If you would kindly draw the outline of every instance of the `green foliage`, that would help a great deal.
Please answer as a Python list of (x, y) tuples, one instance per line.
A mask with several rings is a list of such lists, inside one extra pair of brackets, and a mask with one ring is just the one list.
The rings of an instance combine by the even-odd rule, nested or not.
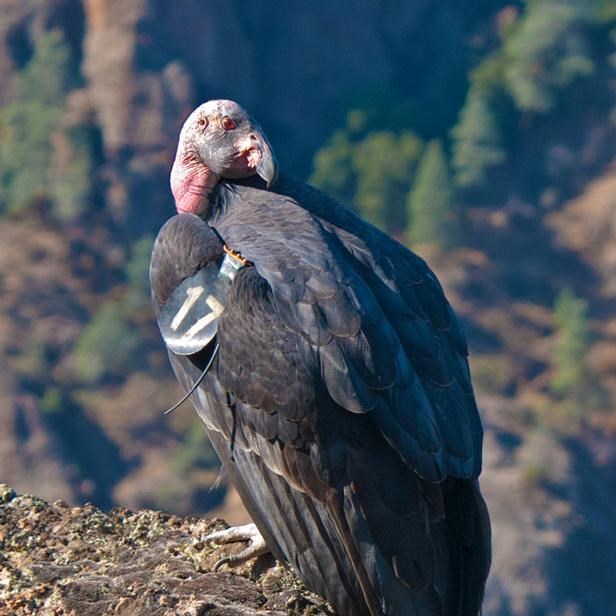
[(521, 477), (524, 482), (531, 487), (538, 487), (550, 480), (550, 473), (548, 467), (538, 464), (529, 464), (521, 468), (522, 472)]
[(111, 301), (102, 305), (84, 330), (77, 343), (73, 352), (74, 372), (78, 379), (86, 383), (94, 383), (100, 380), (106, 374), (121, 374), (133, 366), (133, 361), (140, 342), (140, 335), (126, 320), (124, 307), (118, 302)]
[(50, 182), (49, 171), (52, 152), (51, 136), (61, 118), (61, 107), (52, 105), (48, 107), (40, 101), (25, 101), (7, 106), (0, 111), (0, 200), (5, 210), (12, 211), (29, 205), (33, 200), (45, 197)]
[(40, 403), (41, 410), (46, 413), (54, 413), (60, 411), (62, 407), (62, 394), (60, 389), (54, 386), (46, 388), (46, 389)]
[(313, 184), (319, 187), (346, 205), (352, 206), (355, 193), (355, 175), (353, 167), (353, 153), (355, 148), (366, 128), (366, 114), (359, 110), (351, 110), (347, 115), (345, 128), (336, 131), (325, 145), (315, 153), (313, 164), (313, 172), (309, 180)]
[(395, 231), (405, 227), (405, 213), (404, 206), (405, 196), (408, 191), (418, 156), (421, 149), (421, 143), (415, 135), (406, 131), (397, 135), (387, 130), (368, 134), (357, 146), (353, 154), (353, 168), (356, 174), (355, 194), (353, 202), (361, 214), (372, 223), (384, 229)]
[(124, 269), (128, 288), (123, 303), (128, 313), (138, 312), (149, 306), (150, 289), (148, 276), (150, 257), (154, 241), (154, 237), (150, 234), (146, 234), (132, 245), (131, 256)]
[(356, 117), (362, 113), (353, 111), (348, 113), (346, 129), (337, 130), (326, 144), (316, 152), (313, 161), (313, 172), (309, 181), (343, 203), (351, 206), (354, 194), (354, 175), (352, 165), (352, 156), (355, 143), (351, 136), (353, 132), (351, 128), (353, 124), (350, 119), (352, 113)]
[(465, 104), (462, 109), (458, 123), (452, 131), (453, 143), (453, 151), (452, 162), (455, 172), (455, 180), (457, 185), (464, 188), (482, 184), (486, 178), (486, 172), (489, 168), (504, 162), (506, 156), (503, 147), (499, 123), (493, 111), (491, 101), (486, 89), (479, 86), (473, 86), (469, 91)]
[(496, 395), (505, 395), (507, 389), (511, 386), (514, 381), (515, 370), (512, 364), (514, 360), (508, 356), (503, 354), (472, 354), (470, 358), (474, 386), (478, 391)]
[(34, 199), (45, 195), (50, 181), (49, 172), (52, 153), (51, 136), (56, 131), (62, 116), (62, 103), (64, 90), (68, 77), (68, 51), (59, 33), (55, 31), (41, 37), (34, 51), (33, 57), (23, 70), (18, 82), (16, 100), (0, 110), (0, 198), (8, 210), (19, 209)]
[(352, 157), (353, 145), (350, 141), (346, 132), (342, 130), (337, 130), (326, 145), (316, 152), (313, 163), (313, 172), (310, 178), (311, 183), (321, 188), (340, 201), (350, 204), (353, 196), (353, 186)]
[(550, 112), (555, 104), (555, 90), (568, 85), (576, 79), (590, 74), (594, 68), (587, 41), (581, 26), (593, 16), (593, 3), (585, 0), (534, 0), (527, 2), (527, 8), (518, 26), (505, 42), (504, 53), (508, 61), (505, 71), (506, 85), (518, 108), (524, 111)]
[(54, 212), (60, 220), (68, 221), (74, 219), (86, 211), (91, 198), (91, 178), (93, 173), (94, 163), (92, 159), (90, 138), (87, 130), (76, 127), (57, 135), (53, 158), (52, 173), (50, 180), (50, 192), (54, 205)]
[(459, 233), (459, 215), (454, 203), (454, 197), (447, 160), (440, 141), (435, 140), (428, 144), (420, 161), (413, 186), (408, 198), (408, 218), (406, 234), (407, 240), (411, 246), (423, 244), (431, 244), (442, 249), (450, 248), (456, 243)]
[(554, 366), (554, 376), (551, 383), (551, 387), (556, 394), (581, 396), (588, 374), (586, 362), (586, 355), (589, 349), (590, 337), (587, 313), (587, 302), (583, 299), (576, 297), (570, 289), (565, 289), (558, 295), (555, 305), (555, 317), (557, 340), (553, 358)]
[(597, 13), (596, 15), (599, 22), (607, 23), (611, 23), (616, 22), (616, 0), (598, 0)]
[[(506, 28), (501, 45), (488, 54), (470, 74), (470, 87), (457, 124), (452, 131), (453, 144), (452, 151), (456, 185), (465, 188), (485, 184), (487, 170), (505, 161), (506, 153), (502, 128), (516, 120), (513, 111), (541, 113), (552, 112), (564, 88), (593, 72), (595, 68), (590, 43), (590, 29), (594, 21), (609, 20), (612, 0), (604, 0), (602, 8), (595, 0), (528, 0), (521, 16)], [(502, 109), (509, 104), (511, 109)]]
[(14, 95), (9, 103), (0, 110), (0, 210), (13, 211), (20, 209), (39, 199), (52, 199), (58, 216), (63, 219), (72, 218), (83, 211), (89, 192), (89, 179), (91, 172), (90, 147), (88, 142), (75, 131), (63, 131), (64, 97), (71, 83), (69, 50), (59, 31), (50, 31), (38, 39), (32, 58), (19, 75)]
[(47, 364), (45, 356), (45, 345), (42, 341), (36, 340), (29, 340), (28, 344), (24, 346), (22, 350), (13, 361), (14, 368), (18, 374), (31, 378), (39, 378), (46, 374)]
[(184, 437), (184, 439), (173, 460), (175, 466), (178, 470), (183, 472), (200, 468), (207, 469), (216, 467), (219, 463), (218, 459), (201, 423), (202, 422), (192, 422)]
[(470, 74), (471, 88), (483, 94), (486, 99), (495, 96), (498, 92), (504, 88), (505, 78), (505, 72), (507, 65), (505, 56), (501, 49), (487, 56)]
[(150, 317), (148, 268), (151, 251), (154, 239), (152, 235), (147, 234), (133, 244), (129, 258), (124, 268), (127, 286), (124, 295), (118, 300), (103, 304), (83, 331), (73, 351), (74, 373), (79, 380), (85, 383), (95, 383), (110, 375), (118, 375), (138, 366), (142, 341), (142, 333), (135, 327), (144, 311)]
[(71, 85), (70, 62), (70, 54), (67, 46), (60, 31), (54, 30), (41, 36), (37, 41), (33, 56), (22, 72), (20, 83), (20, 95), (23, 100), (34, 101), (39, 101), (47, 105), (61, 105), (63, 97)]
[(353, 207), (374, 224), (390, 231), (395, 231), (404, 228), (406, 216), (404, 198), (409, 189), (422, 146), (421, 140), (408, 130), (397, 133), (390, 131), (366, 131), (365, 115), (356, 110), (349, 113), (345, 129), (337, 131), (326, 145), (317, 152), (314, 159), (314, 169), (310, 181), (344, 203)]

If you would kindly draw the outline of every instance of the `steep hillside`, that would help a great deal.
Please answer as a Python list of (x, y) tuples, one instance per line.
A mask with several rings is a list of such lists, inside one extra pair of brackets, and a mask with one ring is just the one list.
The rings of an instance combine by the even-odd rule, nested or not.
[(217, 461), (188, 405), (164, 419), (159, 413), (182, 395), (172, 376), (149, 307), (146, 268), (154, 235), (173, 210), (167, 179), (180, 125), (194, 105), (210, 97), (233, 97), (255, 114), (270, 137), (282, 166), (327, 190), (425, 256), (435, 268), (468, 332), (474, 380), (486, 426), (484, 487), (494, 519), (494, 564), (485, 613), (493, 616), (595, 615), (616, 599), (610, 578), (616, 541), (610, 522), (616, 466), (612, 437), (616, 428), (616, 228), (614, 216), (616, 4), (611, 0), (545, 0), (460, 3), (456, 0), (341, 1), (321, 6), (295, 1), (267, 3), (142, 0), (0, 0), (0, 355), (4, 369), (0, 375), (0, 480), (49, 500), (160, 509), (175, 514), (198, 514), (215, 509), (240, 520), (241, 508), (220, 479)]

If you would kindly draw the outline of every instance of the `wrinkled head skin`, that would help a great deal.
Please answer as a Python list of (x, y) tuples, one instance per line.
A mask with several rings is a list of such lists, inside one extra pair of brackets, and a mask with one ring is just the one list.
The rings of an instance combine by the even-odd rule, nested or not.
[(270, 145), (261, 128), (241, 106), (231, 100), (211, 100), (198, 107), (185, 122), (181, 131), (177, 152), (171, 173), (171, 186), (178, 212), (187, 212), (206, 217), (209, 209), (209, 196), (220, 179), (236, 179), (259, 175), (270, 187), (277, 177), (277, 164)]

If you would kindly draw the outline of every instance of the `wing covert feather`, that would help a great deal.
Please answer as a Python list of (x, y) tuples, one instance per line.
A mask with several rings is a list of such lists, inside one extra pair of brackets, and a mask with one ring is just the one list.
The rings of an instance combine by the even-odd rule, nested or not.
[(301, 348), (302, 361), (312, 377), (321, 380), (334, 402), (353, 413), (368, 413), (395, 450), (418, 474), (431, 481), (441, 481), (449, 474), (465, 478), (475, 477), (480, 473), (482, 432), (468, 373), (466, 340), (436, 278), (423, 260), (314, 189), (284, 178), (275, 193), (248, 186), (233, 187), (224, 215), (210, 221), (227, 243), (254, 263), (257, 272), (270, 285), (272, 303), (285, 326), (308, 343)]
[[(465, 339), (435, 277), (420, 260), (397, 244), (388, 243), (374, 230), (343, 211), (320, 217), (292, 199), (253, 188), (240, 195), (238, 212), (227, 211), (224, 220), (211, 222), (226, 242), (256, 264), (237, 273), (218, 327), (219, 354), (194, 398), (196, 408), (245, 503), (276, 555), (292, 563), (309, 586), (330, 597), (343, 613), (408, 614), (471, 613), (480, 600), (489, 561), (489, 524), (479, 495), (457, 487), (447, 475), (464, 478), (477, 476), (482, 438), (468, 370)], [(190, 249), (174, 253), (177, 243), (168, 229), (154, 248), (152, 275), (155, 307), (181, 276), (190, 275), (211, 257)], [(171, 356), (172, 365), (184, 387), (191, 385), (212, 351), (208, 347), (195, 356)], [(187, 225), (199, 245), (200, 232), (193, 221), (181, 220), (177, 229)], [(451, 613), (449, 602), (457, 600), (459, 609)], [(173, 261), (185, 259), (185, 267), (177, 269)], [(460, 579), (452, 579), (451, 571), (461, 571)]]

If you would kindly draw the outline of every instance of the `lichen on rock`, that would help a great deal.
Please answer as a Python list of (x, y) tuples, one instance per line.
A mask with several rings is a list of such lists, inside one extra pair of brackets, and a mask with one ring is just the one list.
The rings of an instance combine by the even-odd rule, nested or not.
[(237, 553), (243, 544), (220, 547), (209, 546), (204, 540), (206, 534), (227, 526), (223, 520), (175, 516), (149, 510), (135, 512), (119, 507), (106, 513), (89, 504), (74, 508), (59, 500), (51, 504), (34, 496), (18, 495), (5, 484), (0, 484), (0, 615), (83, 616), (119, 615), (143, 616), (202, 615), (281, 615), (332, 616), (333, 612), (325, 601), (306, 590), (294, 574), (278, 564), (268, 555), (238, 567), (214, 571), (215, 562), (230, 552)]

